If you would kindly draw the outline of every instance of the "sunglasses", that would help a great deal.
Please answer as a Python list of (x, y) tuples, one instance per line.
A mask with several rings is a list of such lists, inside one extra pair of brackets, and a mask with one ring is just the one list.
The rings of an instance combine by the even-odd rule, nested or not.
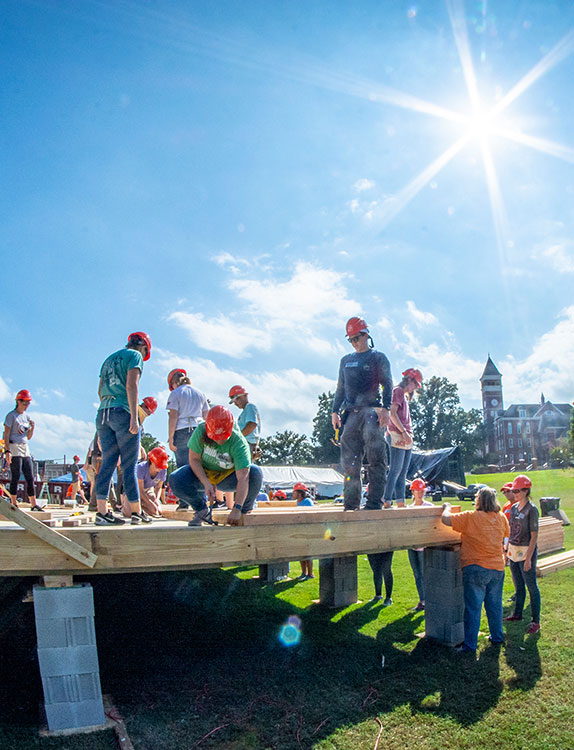
[(514, 489), (510, 491), (513, 494), (519, 494), (521, 492), (526, 491), (523, 489)]
[(349, 338), (349, 340), (351, 343), (355, 343), (359, 341), (360, 339), (366, 335), (365, 333), (361, 333), (357, 335)]

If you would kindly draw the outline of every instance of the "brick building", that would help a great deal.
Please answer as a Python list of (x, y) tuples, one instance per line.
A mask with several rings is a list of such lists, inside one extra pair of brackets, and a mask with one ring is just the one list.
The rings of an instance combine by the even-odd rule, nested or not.
[(555, 404), (547, 400), (542, 393), (538, 404), (513, 404), (505, 409), (503, 401), (502, 376), (489, 356), (480, 380), (482, 397), (483, 420), (487, 428), (487, 435), (483, 448), (483, 455), (495, 453), (499, 466), (512, 465), (522, 462), (530, 463), (536, 457), (540, 466), (549, 460), (550, 450), (555, 447), (561, 438), (567, 437), (573, 407), (567, 403)]

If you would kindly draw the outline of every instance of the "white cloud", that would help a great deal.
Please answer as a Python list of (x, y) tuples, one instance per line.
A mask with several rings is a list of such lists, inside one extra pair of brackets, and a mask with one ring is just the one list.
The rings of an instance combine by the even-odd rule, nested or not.
[[(212, 260), (219, 266), (225, 268), (235, 275), (239, 274), (243, 270), (250, 265), (250, 261), (246, 259), (235, 256), (228, 252), (222, 252), (212, 257)], [(244, 231), (244, 228), (238, 231)]]
[[(154, 350), (154, 370), (164, 378), (164, 373), (175, 367), (185, 367), (193, 385), (204, 392), (212, 404), (223, 404), (228, 406), (228, 393), (231, 385), (242, 384), (248, 391), (250, 398), (260, 409), (262, 418), (262, 432), (264, 436), (288, 429), (311, 436), (312, 428), (312, 421), (316, 413), (318, 396), (322, 393), (334, 389), (336, 382), (319, 374), (307, 373), (296, 367), (278, 371), (266, 371), (258, 373), (246, 372), (231, 368), (220, 368), (210, 359), (193, 359), (162, 350)], [(157, 395), (160, 405), (166, 403), (168, 390)], [(237, 417), (238, 411), (234, 408), (230, 408)]]
[(184, 329), (192, 341), (199, 347), (212, 351), (237, 357), (245, 356), (249, 350), (269, 351), (272, 341), (268, 332), (257, 327), (249, 326), (238, 323), (223, 315), (210, 319), (205, 319), (201, 313), (190, 313), (181, 311), (172, 313), (168, 318)]
[(564, 242), (552, 245), (542, 252), (542, 256), (550, 261), (550, 263), (554, 269), (561, 273), (574, 273), (574, 244)]
[(376, 186), (376, 183), (372, 180), (365, 178), (361, 178), (354, 183), (353, 188), (356, 192), (361, 192), (372, 189)]
[(437, 325), (438, 321), (437, 317), (431, 312), (425, 312), (418, 309), (413, 301), (409, 300), (407, 302), (407, 308), (411, 317), (417, 326)]
[(31, 452), (37, 458), (55, 458), (70, 457), (77, 453), (83, 459), (90, 443), (95, 433), (95, 422), (88, 422), (76, 419), (64, 414), (54, 414), (31, 411), (30, 416), (35, 422), (35, 430), (30, 445)]
[(5, 401), (13, 398), (12, 392), (5, 380), (0, 376), (0, 401)]

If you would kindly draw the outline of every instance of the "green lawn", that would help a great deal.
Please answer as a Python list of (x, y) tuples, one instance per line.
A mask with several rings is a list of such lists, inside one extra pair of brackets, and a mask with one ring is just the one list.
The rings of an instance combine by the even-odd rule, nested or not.
[[(304, 747), (320, 750), (372, 750), (382, 725), (380, 750), (495, 748), (518, 750), (569, 750), (574, 747), (572, 712), (572, 684), (574, 680), (574, 638), (571, 623), (574, 595), (574, 568), (540, 580), (542, 595), (542, 630), (539, 636), (524, 637), (525, 622), (508, 625), (506, 645), (499, 651), (481, 638), (476, 662), (418, 637), (424, 629), (424, 617), (411, 609), (418, 599), (406, 552), (395, 553), (393, 606), (373, 605), (370, 569), (364, 555), (359, 558), (359, 603), (342, 610), (327, 610), (312, 603), (318, 596), (318, 581), (288, 581), (263, 587), (254, 578), (254, 568), (93, 578), (102, 683), (124, 717), (136, 750), (215, 748), (226, 750), (297, 750)], [(93, 737), (90, 744), (36, 740), (37, 704), (40, 694), (33, 660), (16, 658), (34, 648), (33, 624), (23, 621), (1, 639), (0, 747), (102, 750), (110, 746)], [(574, 518), (574, 476), (563, 472), (532, 473), (536, 494), (561, 496), (561, 506)], [(279, 630), (293, 614), (301, 619), (299, 645), (287, 648), (279, 643)], [(471, 478), (499, 488), (506, 475)], [(292, 574), (299, 575), (299, 563), (292, 563)], [(507, 580), (505, 601), (513, 589)]]

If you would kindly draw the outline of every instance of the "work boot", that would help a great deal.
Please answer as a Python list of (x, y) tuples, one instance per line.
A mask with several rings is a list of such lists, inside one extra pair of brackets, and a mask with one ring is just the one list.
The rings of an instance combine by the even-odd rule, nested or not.
[(188, 526), (193, 527), (200, 527), (204, 521), (209, 524), (216, 525), (216, 522), (213, 521), (211, 509), (207, 507), (206, 508), (196, 511), (193, 518), (188, 522)]

